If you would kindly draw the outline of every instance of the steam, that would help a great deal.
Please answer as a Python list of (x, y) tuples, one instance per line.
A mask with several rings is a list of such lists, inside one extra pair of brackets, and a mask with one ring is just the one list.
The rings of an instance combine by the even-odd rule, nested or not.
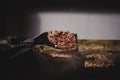
[(61, 73), (63, 73), (73, 70), (78, 69), (76, 68), (80, 65), (77, 64), (79, 64), (77, 60), (74, 58), (70, 58), (72, 59), (68, 59), (66, 64), (63, 64), (62, 68), (61, 69)]
[(37, 59), (40, 59), (38, 61), (41, 66), (42, 64), (42, 68), (40, 65), (39, 68), (40, 66), (43, 71), (43, 74), (51, 76), (63, 76), (63, 77), (67, 75), (71, 75), (74, 73), (71, 73), (76, 71), (76, 68), (77, 70), (79, 66), (79, 69), (82, 65), (83, 67), (83, 61), (81, 60), (84, 60), (80, 57), (65, 58), (54, 58), (50, 56), (46, 55), (39, 54), (38, 56), (37, 54)]

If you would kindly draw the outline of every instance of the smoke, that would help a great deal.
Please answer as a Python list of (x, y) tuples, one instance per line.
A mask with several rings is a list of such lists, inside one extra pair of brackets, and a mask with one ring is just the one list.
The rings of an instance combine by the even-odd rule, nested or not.
[(64, 78), (68, 76), (70, 77), (71, 74), (71, 76), (75, 74), (76, 70), (81, 68), (83, 65), (83, 60), (81, 56), (79, 57), (65, 58), (54, 58), (48, 55), (40, 54), (38, 55), (37, 56), (37, 60), (39, 64), (39, 66), (38, 66), (42, 71), (43, 73), (42, 74), (47, 76), (51, 78), (52, 77), (57, 78), (55, 77), (59, 78), (57, 77), (61, 78)]
[(68, 58), (67, 63), (63, 64), (61, 69), (61, 73), (63, 73), (75, 70), (80, 66), (82, 66), (82, 64), (80, 60), (79, 59), (72, 58), (70, 59), (69, 60)]

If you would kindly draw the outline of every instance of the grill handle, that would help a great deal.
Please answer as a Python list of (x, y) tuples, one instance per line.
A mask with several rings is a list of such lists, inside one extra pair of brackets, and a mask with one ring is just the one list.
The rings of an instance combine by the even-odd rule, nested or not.
[(16, 48), (27, 48), (34, 47), (34, 43), (32, 42), (21, 42), (17, 44), (16, 43)]

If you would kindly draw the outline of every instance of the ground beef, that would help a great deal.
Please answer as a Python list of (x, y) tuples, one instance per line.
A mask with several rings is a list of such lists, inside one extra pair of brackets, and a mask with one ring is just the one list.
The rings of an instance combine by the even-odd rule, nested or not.
[(77, 45), (77, 38), (74, 33), (72, 33), (68, 31), (59, 31), (56, 30), (48, 32), (48, 38), (51, 43), (55, 44), (55, 47), (58, 48), (65, 50), (77, 50), (78, 46)]
[(104, 52), (102, 53), (89, 53), (85, 56), (87, 60), (85, 62), (85, 67), (107, 67), (113, 65), (113, 63), (112, 54), (108, 52)]

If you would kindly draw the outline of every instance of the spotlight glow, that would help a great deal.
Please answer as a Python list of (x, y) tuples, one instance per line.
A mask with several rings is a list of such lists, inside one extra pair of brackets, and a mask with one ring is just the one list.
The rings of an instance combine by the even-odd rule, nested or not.
[(65, 31), (68, 30), (70, 31), (78, 34), (78, 38), (83, 39), (103, 39), (120, 40), (120, 31), (119, 33), (120, 27), (120, 14), (118, 13), (82, 13), (78, 12), (80, 13), (65, 12), (67, 13), (63, 12), (42, 12), (37, 14), (40, 20), (39, 25), (40, 29), (40, 33), (47, 31), (54, 30), (54, 29), (59, 30)]

